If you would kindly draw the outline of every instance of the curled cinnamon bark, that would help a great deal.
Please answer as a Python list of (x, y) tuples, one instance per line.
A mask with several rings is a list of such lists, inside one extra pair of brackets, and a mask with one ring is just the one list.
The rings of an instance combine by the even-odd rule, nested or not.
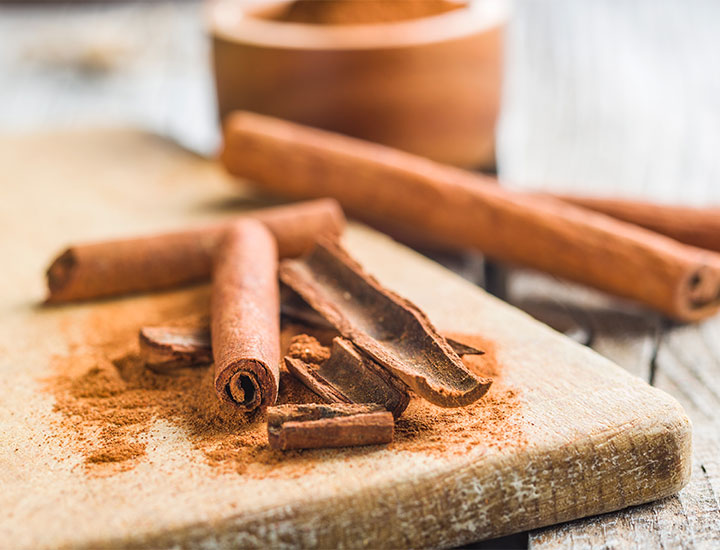
[(491, 384), (491, 380), (479, 377), (468, 371), (458, 356), (425, 315), (415, 305), (391, 292), (363, 270), (337, 243), (329, 240), (321, 240), (309, 255), (297, 260), (283, 260), (280, 269), (281, 280), (296, 292), (346, 338), (377, 362), (399, 378), (420, 396), (441, 407), (460, 407), (476, 401), (486, 393)]
[(280, 311), (277, 275), (277, 248), (273, 236), (263, 224), (255, 220), (247, 219), (236, 223), (227, 230), (218, 248), (213, 273), (211, 304), (211, 336), (215, 370), (215, 389), (219, 398), (248, 411), (269, 406), (275, 403), (278, 394), (280, 350)]
[(347, 403), (378, 403), (392, 413), (395, 418), (399, 417), (408, 406), (410, 398), (407, 386), (388, 371), (363, 354), (347, 339), (336, 337), (330, 350), (322, 346), (313, 338), (306, 335), (299, 335), (293, 339), (288, 354), (284, 359), (286, 368), (307, 387), (328, 402)]
[(325, 404), (282, 405), (268, 409), (268, 440), (272, 448), (281, 450), (323, 448), (380, 444), (389, 443), (393, 440), (394, 423), (392, 414), (376, 404), (336, 404)]
[(444, 248), (474, 248), (497, 260), (534, 268), (640, 302), (681, 320), (696, 320), (710, 316), (720, 308), (720, 254), (696, 249), (642, 228), (550, 198), (518, 194), (496, 185), (494, 179), (443, 165), (398, 150), (256, 114), (241, 112), (229, 116), (224, 127), (225, 141), (221, 159), (230, 172), (251, 180), (266, 191), (295, 198), (335, 197), (350, 214), (378, 228)]
[[(75, 301), (169, 288), (204, 280), (210, 277), (213, 253), (224, 231), (233, 222), (227, 222), (185, 231), (120, 240), (71, 246), (55, 259), (47, 271), (48, 303)], [(297, 256), (309, 250), (318, 236), (325, 234), (340, 234), (344, 226), (344, 216), (337, 203), (332, 198), (252, 211), (245, 216), (262, 221), (274, 235), (278, 245), (278, 252), (281, 257)]]

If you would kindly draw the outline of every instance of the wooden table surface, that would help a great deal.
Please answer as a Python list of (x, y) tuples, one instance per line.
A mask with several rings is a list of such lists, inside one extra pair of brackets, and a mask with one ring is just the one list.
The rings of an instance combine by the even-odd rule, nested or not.
[[(212, 153), (218, 142), (212, 85), (208, 64), (208, 45), (203, 37), (201, 6), (193, 1), (179, 4), (158, 3), (31, 6), (0, 6), (0, 74), (4, 75), (0, 92), (0, 133), (19, 132), (61, 127), (96, 126), (138, 126), (172, 138), (202, 153)], [(576, 337), (620, 365), (676, 397), (694, 422), (694, 470), (690, 484), (677, 495), (659, 502), (473, 546), (480, 548), (500, 547), (544, 549), (577, 548), (720, 548), (720, 383), (720, 317), (696, 325), (676, 326), (655, 315), (585, 289), (541, 275), (517, 271), (510, 273), (506, 299), (540, 319)], [(438, 258), (473, 280), (482, 284), (482, 262), (476, 257)]]

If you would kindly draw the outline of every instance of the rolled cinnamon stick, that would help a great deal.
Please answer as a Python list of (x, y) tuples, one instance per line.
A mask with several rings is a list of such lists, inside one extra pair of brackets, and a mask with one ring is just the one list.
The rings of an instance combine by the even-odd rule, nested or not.
[(224, 130), (225, 142), (221, 158), (229, 172), (252, 180), (265, 191), (293, 198), (334, 197), (353, 216), (381, 229), (406, 235), (447, 248), (474, 248), (499, 261), (534, 268), (640, 302), (681, 320), (697, 320), (715, 313), (720, 305), (720, 255), (697, 249), (639, 227), (550, 198), (514, 193), (494, 184), (494, 180), (386, 147), (252, 113), (240, 112), (227, 118)]
[[(163, 289), (204, 280), (210, 277), (213, 253), (223, 232), (233, 222), (226, 222), (189, 230), (135, 238), (71, 246), (53, 261), (47, 271), (48, 303), (67, 302)], [(331, 198), (252, 211), (243, 216), (261, 220), (275, 236), (280, 257), (297, 256), (310, 249), (318, 236), (325, 234), (340, 234), (344, 226), (344, 216), (337, 202)]]
[(280, 345), (280, 314), (277, 247), (273, 236), (265, 226), (256, 220), (245, 219), (228, 228), (218, 247), (214, 266), (211, 299), (211, 335), (215, 372), (215, 389), (219, 398), (248, 411), (273, 405), (277, 398), (279, 379)]
[(678, 241), (698, 247), (720, 252), (720, 208), (699, 208), (671, 206), (642, 201), (602, 198), (596, 198), (567, 195), (556, 195), (557, 199), (611, 216), (618, 219), (635, 224), (668, 236)]

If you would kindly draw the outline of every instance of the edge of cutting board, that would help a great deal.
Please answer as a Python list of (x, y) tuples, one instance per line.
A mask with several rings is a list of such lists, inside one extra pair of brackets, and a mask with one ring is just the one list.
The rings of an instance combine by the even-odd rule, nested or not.
[[(301, 501), (279, 508), (270, 508), (250, 514), (239, 513), (211, 523), (204, 522), (142, 536), (89, 542), (85, 547), (147, 547), (177, 545), (183, 547), (365, 547), (451, 546), (536, 528), (650, 502), (676, 493), (688, 482), (691, 468), (692, 427), (681, 406), (671, 396), (646, 384), (593, 352), (533, 320), (538, 330), (545, 331), (544, 338), (552, 338), (603, 364), (632, 389), (640, 387), (649, 398), (643, 405), (644, 415), (629, 423), (604, 429), (559, 446), (556, 442), (530, 443), (520, 458), (514, 450), (448, 464), (445, 469), (334, 497)], [(378, 242), (382, 253), (374, 260), (378, 265), (392, 256), (444, 280), (472, 295), (481, 295), (481, 300), (500, 302), (444, 268), (372, 230), (353, 224), (345, 240)], [(370, 267), (370, 272), (386, 283), (394, 277)], [(502, 305), (512, 317), (530, 317), (512, 307)], [(603, 449), (613, 448), (615, 458), (604, 457)], [(371, 258), (360, 258), (364, 264)]]
[[(655, 485), (626, 486), (626, 490), (635, 496), (627, 501), (620, 492), (612, 501), (588, 500), (583, 504), (579, 501), (559, 500), (552, 507), (548, 502), (532, 507), (516, 495), (505, 495), (503, 506), (508, 512), (504, 520), (497, 522), (492, 530), (480, 534), (473, 526), (473, 516), (487, 514), (488, 500), (485, 492), (474, 486), (486, 472), (487, 464), (472, 463), (422, 480), (425, 485), (421, 499), (414, 483), (363, 491), (355, 495), (304, 503), (281, 509), (272, 509), (247, 517), (240, 515), (209, 524), (205, 523), (131, 539), (93, 541), (78, 548), (139, 548), (176, 546), (181, 548), (292, 547), (337, 548), (448, 547), (525, 531), (650, 502), (676, 493), (687, 483), (690, 474), (691, 428), (680, 409), (679, 415), (669, 421), (646, 426), (638, 425), (637, 430), (651, 429), (642, 447), (632, 450), (642, 454), (649, 463), (656, 465)], [(564, 462), (567, 478), (582, 476), (582, 470), (593, 468), (593, 464), (584, 460), (569, 461), (556, 449), (538, 447), (524, 466), (536, 475), (537, 484), (553, 484), (553, 463)], [(435, 524), (431, 530), (418, 530), (427, 516), (438, 512), (437, 502), (442, 502), (442, 507), (463, 510), (462, 518), (454, 518), (445, 525)], [(493, 465), (497, 470), (496, 479), (512, 478), (522, 466), (498, 456)], [(579, 448), (610, 444), (620, 434), (609, 432), (601, 437), (592, 437), (577, 442)], [(622, 462), (601, 473), (603, 478), (612, 474), (620, 477), (627, 464)], [(578, 498), (583, 491), (602, 491), (600, 483), (588, 480), (588, 487), (575, 488)], [(534, 487), (522, 485), (520, 492), (532, 491)], [(504, 491), (490, 479), (488, 485), (495, 484), (498, 492)]]

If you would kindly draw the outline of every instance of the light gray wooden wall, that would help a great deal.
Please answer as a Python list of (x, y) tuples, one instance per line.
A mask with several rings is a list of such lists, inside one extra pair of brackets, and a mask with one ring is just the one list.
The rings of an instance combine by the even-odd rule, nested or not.
[(709, 0), (516, 0), (514, 19), (509, 27), (503, 112), (499, 130), (499, 158), (501, 174), (514, 186), (628, 197), (647, 197), (673, 204), (720, 204), (720, 2)]

